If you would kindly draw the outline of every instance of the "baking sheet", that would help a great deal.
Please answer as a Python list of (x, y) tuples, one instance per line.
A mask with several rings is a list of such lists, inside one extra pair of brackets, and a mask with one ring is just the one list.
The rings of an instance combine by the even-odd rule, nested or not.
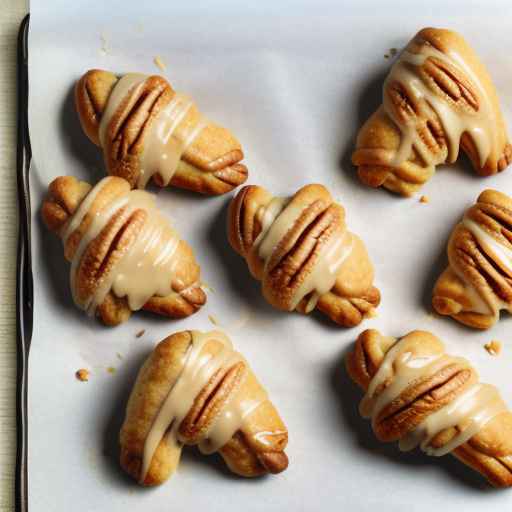
[[(394, 336), (418, 328), (431, 330), (445, 341), (448, 349), (472, 359), (484, 380), (496, 384), (512, 406), (510, 318), (506, 317), (489, 332), (476, 332), (430, 314), (430, 291), (445, 262), (445, 245), (453, 225), (486, 186), (512, 193), (512, 169), (489, 179), (476, 178), (465, 158), (452, 168), (441, 168), (421, 192), (431, 198), (427, 205), (361, 186), (349, 161), (357, 129), (380, 102), (382, 80), (391, 62), (383, 56), (392, 48), (401, 48), (422, 26), (445, 26), (461, 31), (477, 50), (496, 82), (506, 120), (512, 125), (512, 62), (507, 56), (512, 40), (509, 22), (512, 8), (508, 2), (490, 2), (480, 9), (477, 2), (356, 2), (156, 2), (67, 2), (63, 0), (32, 1), (29, 43), (30, 129), (33, 154), (31, 177), (35, 313), (29, 377), (29, 503), (31, 511), (68, 511), (71, 506), (88, 511), (159, 510), (373, 510), (376, 506), (385, 510), (506, 510), (511, 494), (490, 490), (476, 474), (450, 457), (431, 459), (417, 452), (402, 455), (395, 445), (382, 445), (374, 439), (369, 423), (358, 416), (357, 408), (361, 395), (343, 371), (342, 356), (361, 330), (372, 326)], [(158, 191), (158, 204), (193, 247), (210, 289), (207, 305), (197, 314), (180, 322), (137, 313), (123, 326), (109, 329), (84, 316), (72, 303), (60, 241), (44, 230), (38, 211), (48, 183), (58, 175), (71, 174), (94, 183), (104, 175), (101, 155), (81, 131), (72, 100), (72, 84), (89, 68), (161, 74), (152, 59), (157, 55), (168, 65), (165, 74), (175, 88), (191, 95), (205, 114), (232, 129), (242, 143), (250, 173), (249, 182), (262, 185), (277, 194), (289, 194), (307, 182), (325, 183), (346, 208), (349, 227), (364, 239), (376, 269), (376, 284), (383, 294), (378, 316), (353, 329), (338, 328), (317, 315), (280, 314), (265, 303), (244, 262), (229, 247), (225, 232), (226, 207), (231, 195), (209, 199), (174, 189)], [(157, 342), (172, 332), (185, 329), (211, 330), (213, 316), (251, 363), (289, 428), (289, 470), (278, 476), (248, 480), (230, 475), (218, 456), (202, 457), (193, 449), (186, 449), (179, 470), (168, 482), (155, 489), (142, 489), (123, 475), (117, 464), (117, 438), (130, 388), (141, 363)], [(503, 354), (492, 359), (482, 346), (493, 338), (504, 342)], [(76, 382), (74, 372), (82, 366), (91, 370), (90, 382)]]

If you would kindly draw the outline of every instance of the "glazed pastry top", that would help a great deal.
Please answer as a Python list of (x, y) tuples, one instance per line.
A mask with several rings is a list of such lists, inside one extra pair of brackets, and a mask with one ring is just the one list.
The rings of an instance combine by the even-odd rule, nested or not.
[[(316, 260), (314, 268), (293, 291), (288, 307), (290, 311), (295, 309), (302, 300), (307, 296), (309, 297), (304, 311), (308, 313), (314, 309), (320, 296), (330, 291), (335, 284), (339, 269), (352, 250), (353, 242), (351, 233), (340, 224), (339, 229), (334, 230), (327, 243), (322, 245)], [(275, 257), (281, 242), (286, 236), (290, 229), (300, 218), (309, 205), (300, 201), (291, 201), (291, 197), (276, 197), (267, 205), (261, 207), (257, 215), (261, 223), (261, 231), (254, 243), (253, 249), (264, 262), (264, 273), (269, 272), (275, 264)]]
[(486, 176), (502, 171), (512, 162), (512, 147), (508, 141), (507, 129), (502, 115), (496, 90), (490, 76), (474, 51), (459, 33), (444, 29), (426, 28), (418, 32), (398, 57), (384, 83), (382, 103), (359, 130), (352, 161), (357, 167), (361, 182), (373, 187), (383, 187), (409, 197), (432, 177), (438, 164), (455, 162), (461, 148), (468, 156), (478, 174)]
[[(497, 389), (491, 385), (474, 382), (453, 400), (426, 417), (413, 429), (399, 439), (399, 448), (405, 451), (413, 449), (419, 445), (423, 451), (430, 455), (441, 456), (454, 450), (469, 440), (484, 427), (487, 423), (507, 409)], [(401, 396), (410, 386), (423, 381), (449, 367), (456, 367), (463, 371), (470, 368), (469, 362), (464, 359), (447, 355), (442, 344), (439, 340), (432, 341), (429, 336), (429, 341), (432, 345), (429, 351), (422, 350), (422, 338), (416, 334), (407, 336), (396, 342), (386, 354), (378, 370), (370, 382), (367, 392), (360, 405), (361, 414), (365, 417), (371, 417), (375, 429), (375, 423), (384, 409), (399, 402)], [(458, 433), (446, 443), (435, 447), (430, 444), (434, 438), (447, 429), (459, 426)]]
[[(66, 249), (75, 235), (81, 232), (81, 238), (71, 257), (72, 262), (70, 275), (71, 289), (75, 303), (90, 314), (94, 314), (97, 308), (103, 301), (106, 295), (111, 291), (118, 297), (126, 297), (130, 308), (134, 311), (140, 309), (154, 295), (164, 297), (173, 293), (172, 285), (175, 263), (174, 258), (180, 239), (176, 232), (156, 208), (155, 198), (152, 194), (138, 190), (130, 191), (127, 183), (125, 192), (120, 194), (110, 203), (101, 207), (92, 217), (89, 212), (103, 190), (111, 181), (119, 178), (106, 177), (92, 188), (73, 215), (62, 229), (61, 235)], [(129, 247), (117, 248), (123, 255), (108, 270), (91, 293), (86, 284), (85, 288), (77, 279), (78, 270), (85, 252), (93, 241), (99, 238), (105, 229), (116, 223), (116, 219), (121, 222), (133, 218), (135, 226), (139, 226), (140, 230), (133, 238)]]
[(228, 235), (230, 244), (246, 261), (253, 276), (262, 283), (262, 291), (265, 298), (271, 305), (281, 310), (309, 313), (316, 308), (341, 326), (355, 326), (380, 303), (380, 292), (373, 284), (374, 274), (373, 267), (363, 242), (357, 235), (349, 231), (346, 225), (344, 208), (334, 200), (326, 188), (318, 184), (310, 184), (302, 187), (290, 197), (276, 197), (262, 187), (254, 185), (243, 187), (230, 203), (228, 214)]
[(512, 311), (512, 234), (510, 227), (512, 220), (512, 201), (506, 194), (490, 189), (481, 193), (476, 203), (467, 210), (461, 222), (456, 225), (449, 240), (448, 249), (449, 266), (438, 279), (433, 292), (433, 306), (439, 314), (448, 315), (465, 324), (477, 328), (488, 328), (498, 321), (500, 310)]
[[(144, 482), (155, 452), (164, 435), (168, 443), (178, 447), (188, 441), (180, 432), (180, 427), (201, 392), (221, 369), (232, 368), (241, 363), (247, 364), (242, 355), (234, 350), (231, 342), (224, 333), (216, 331), (205, 333), (192, 330), (192, 342), (185, 355), (184, 365), (177, 380), (172, 387), (152, 424), (144, 444), (142, 467), (139, 481)], [(201, 452), (208, 454), (217, 451), (224, 446), (243, 425), (246, 418), (256, 409), (268, 400), (267, 394), (261, 386), (257, 386), (257, 393), (247, 398), (239, 387), (221, 408), (208, 428), (200, 433), (198, 445)], [(203, 348), (208, 341), (213, 339), (222, 343), (222, 349), (215, 354), (204, 353)], [(265, 431), (258, 438), (259, 442), (265, 443)], [(273, 435), (285, 434), (283, 432), (273, 432)]]
[[(496, 136), (496, 121), (492, 103), (479, 78), (466, 63), (463, 57), (452, 47), (447, 48), (445, 54), (430, 44), (423, 43), (419, 47), (417, 53), (413, 53), (409, 46), (402, 52), (387, 78), (384, 85), (383, 105), (386, 112), (400, 129), (402, 136), (400, 146), (389, 162), (391, 166), (399, 166), (411, 157), (415, 149), (427, 165), (434, 166), (444, 162), (455, 162), (458, 156), (460, 140), (463, 133), (469, 134), (477, 149), (480, 166), (484, 166), (498, 140)], [(448, 153), (432, 147), (425, 139), (425, 134), (417, 127), (416, 114), (422, 114), (428, 118), (432, 117), (432, 110), (441, 124)], [(433, 69), (434, 85), (425, 80), (420, 70), (427, 65)], [(409, 110), (405, 113), (396, 107), (402, 94), (410, 100)], [(437, 92), (439, 88), (448, 92), (448, 97), (444, 97)], [(458, 79), (451, 84), (446, 78), (454, 75)], [(418, 109), (417, 113), (412, 109)]]
[(244, 154), (240, 143), (230, 130), (203, 116), (193, 101), (182, 93), (177, 93), (163, 76), (132, 73), (120, 76), (105, 70), (91, 69), (78, 80), (75, 87), (75, 104), (83, 130), (91, 141), (102, 148), (108, 175), (125, 178), (133, 188), (144, 188), (151, 179), (158, 186), (170, 185), (204, 194), (215, 195), (226, 193), (247, 180), (248, 170), (242, 162)]
[[(186, 149), (192, 144), (209, 122), (197, 109), (194, 102), (184, 94), (176, 93), (167, 105), (158, 112), (145, 136), (145, 140), (140, 159), (140, 169), (136, 184), (137, 188), (144, 188), (154, 175), (158, 175), (158, 181), (161, 186), (167, 186), (170, 182)], [(99, 141), (104, 148), (107, 144), (106, 132), (114, 116), (123, 102), (133, 102), (140, 97), (140, 91), (144, 88), (149, 76), (137, 73), (128, 73), (118, 80), (113, 88), (99, 126)]]

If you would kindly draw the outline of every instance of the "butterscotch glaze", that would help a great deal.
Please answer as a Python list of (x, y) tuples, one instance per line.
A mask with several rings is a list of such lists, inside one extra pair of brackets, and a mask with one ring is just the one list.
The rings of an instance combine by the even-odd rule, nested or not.
[(99, 127), (99, 138), (102, 148), (106, 146), (107, 131), (111, 123), (113, 117), (123, 102), (127, 99), (131, 107), (134, 103), (144, 85), (147, 76), (139, 73), (128, 73), (119, 79), (110, 94), (105, 110), (102, 115)]
[[(156, 114), (144, 136), (144, 142), (142, 151), (140, 155), (140, 171), (137, 181), (137, 188), (144, 188), (153, 176), (158, 176), (158, 184), (166, 187), (170, 182), (184, 153), (210, 121), (199, 112), (194, 102), (186, 95), (179, 93), (175, 93), (170, 102)], [(113, 118), (123, 102), (128, 101), (130, 105), (134, 103), (149, 76), (137, 73), (128, 73), (118, 80), (112, 91), (100, 123), (99, 134), (101, 145), (106, 148), (106, 133)]]
[[(462, 221), (462, 226), (470, 232), (483, 253), (487, 255), (507, 276), (512, 277), (512, 248), (506, 243), (502, 243), (492, 235), (485, 228), (475, 221), (466, 213)], [(485, 315), (494, 314), (494, 308), (482, 294), (478, 290), (469, 277), (459, 268), (457, 264), (452, 265), (453, 270), (457, 275), (465, 284), (465, 291), (471, 302), (471, 311)], [(497, 296), (497, 307), (500, 309), (510, 309), (510, 305)]]
[[(179, 431), (180, 425), (189, 412), (196, 398), (214, 375), (221, 369), (226, 370), (245, 360), (242, 355), (234, 350), (231, 342), (226, 335), (218, 331), (207, 332), (191, 331), (192, 341), (185, 355), (183, 369), (171, 389), (152, 424), (144, 444), (142, 466), (140, 481), (144, 481), (157, 448), (164, 435), (169, 443), (179, 451), (186, 441)], [(243, 425), (246, 417), (268, 399), (266, 393), (261, 387), (258, 394), (248, 399), (240, 392), (241, 383), (226, 402), (199, 442), (199, 448), (202, 453), (209, 454), (221, 449)], [(203, 350), (209, 340), (215, 340), (223, 344), (222, 349), (214, 355)], [(265, 444), (265, 432), (260, 432), (257, 440)]]
[[(165, 297), (173, 293), (172, 283), (175, 266), (174, 255), (179, 243), (179, 236), (157, 209), (154, 196), (144, 191), (134, 190), (123, 194), (97, 212), (89, 223), (72, 257), (70, 277), (71, 289), (75, 303), (92, 315), (103, 301), (108, 292), (112, 291), (119, 298), (126, 297), (130, 308), (134, 311), (140, 309), (153, 295)], [(137, 211), (143, 211), (145, 215), (144, 222), (132, 243), (105, 275), (98, 279), (98, 283), (91, 294), (86, 297), (81, 297), (77, 289), (76, 278), (84, 253), (89, 246), (101, 233), (115, 214), (121, 214), (126, 221)], [(62, 231), (62, 237), (65, 247), (69, 238), (81, 224), (98, 195), (109, 181), (116, 178), (107, 177), (100, 181), (88, 194)]]
[[(337, 230), (332, 235), (326, 244), (322, 245), (313, 270), (308, 274), (300, 286), (294, 291), (289, 310), (294, 310), (305, 296), (309, 296), (305, 310), (307, 314), (314, 309), (320, 296), (331, 290), (335, 283), (340, 267), (352, 251), (353, 243), (353, 236), (350, 232)], [(257, 252), (259, 258), (264, 261), (264, 274), (271, 271), (270, 265), (274, 252), (289, 230), (302, 215), (307, 206), (297, 201), (291, 201), (291, 198), (276, 197), (266, 206), (261, 208), (257, 215), (262, 227), (260, 233), (254, 242), (252, 250)]]
[[(396, 167), (412, 157), (415, 149), (427, 166), (432, 168), (445, 161), (445, 155), (441, 152), (432, 152), (422, 139), (416, 128), (414, 117), (405, 122), (397, 116), (396, 109), (387, 91), (392, 84), (397, 83), (404, 87), (408, 95), (414, 103), (424, 110), (433, 110), (441, 122), (448, 149), (447, 162), (454, 162), (457, 158), (462, 134), (467, 133), (473, 141), (477, 150), (482, 168), (491, 154), (496, 143), (496, 121), (491, 101), (477, 76), (458, 53), (451, 49), (444, 53), (427, 44), (423, 44), (418, 54), (404, 49), (385, 81), (383, 104), (385, 110), (401, 131), (401, 142), (397, 151), (389, 159), (389, 164)], [(436, 59), (458, 70), (475, 86), (478, 97), (478, 107), (476, 111), (464, 111), (440, 96), (423, 81), (417, 70), (429, 58)]]
[[(450, 452), (467, 441), (483, 428), (490, 420), (507, 409), (496, 388), (487, 384), (476, 383), (471, 385), (455, 399), (426, 417), (418, 426), (399, 441), (399, 448), (405, 451), (410, 450), (418, 446), (429, 455), (440, 456)], [(371, 381), (366, 394), (360, 405), (360, 412), (365, 417), (371, 418), (374, 428), (380, 412), (389, 404), (396, 400), (410, 385), (424, 378), (435, 375), (438, 371), (452, 364), (457, 364), (463, 368), (470, 368), (469, 364), (465, 359), (449, 356), (440, 348), (434, 353), (424, 356), (414, 354), (406, 336), (399, 341), (387, 352), (381, 365)], [(457, 427), (457, 434), (448, 442), (439, 447), (434, 447), (429, 443), (438, 434), (452, 427)]]

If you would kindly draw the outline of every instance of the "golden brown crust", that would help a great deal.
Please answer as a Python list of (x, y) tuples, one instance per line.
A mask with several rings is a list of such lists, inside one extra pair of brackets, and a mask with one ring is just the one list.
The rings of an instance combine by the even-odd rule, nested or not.
[[(434, 309), (440, 314), (451, 316), (458, 321), (473, 328), (486, 329), (498, 322), (500, 309), (512, 309), (512, 280), (511, 269), (503, 265), (493, 250), (483, 246), (477, 236), (462, 222), (455, 226), (448, 244), (448, 252), (449, 266), (440, 276), (434, 288), (432, 301)], [(465, 217), (485, 231), (502, 247), (502, 251), (512, 251), (512, 199), (500, 192), (493, 190), (485, 190), (478, 198), (476, 204), (467, 210)]]
[[(156, 117), (176, 94), (168, 82), (162, 76), (150, 76), (136, 96), (132, 90), (121, 103), (106, 131), (104, 154), (108, 174), (123, 177), (134, 187), (140, 175), (140, 156), (143, 150), (147, 134)], [(204, 194), (214, 195), (226, 193), (247, 180), (247, 168), (241, 162), (244, 156), (240, 144), (230, 131), (210, 121), (193, 142), (185, 151), (171, 180), (170, 185), (195, 191)], [(99, 133), (100, 122), (108, 103), (110, 94), (119, 78), (107, 71), (99, 70), (90, 70), (81, 77), (75, 88), (75, 96), (76, 106), (83, 129), (92, 142), (100, 146)], [(162, 185), (158, 175), (154, 175), (155, 184)], [(194, 107), (189, 115), (194, 116), (199, 115)]]
[[(472, 367), (459, 366), (455, 364), (441, 369), (437, 374), (428, 376), (423, 382), (413, 383), (400, 395), (399, 399), (379, 414), (376, 423), (376, 436), (383, 441), (394, 441), (403, 437), (412, 430), (426, 417), (453, 400), (478, 379), (476, 372)], [(512, 487), (512, 413), (507, 411), (495, 417), (467, 442), (455, 449), (452, 454), (487, 478), (491, 484), (497, 487)], [(349, 376), (365, 391), (381, 365), (387, 352), (396, 343), (396, 339), (383, 336), (376, 330), (365, 330), (358, 338), (352, 351), (348, 353), (345, 363)], [(425, 355), (429, 355), (444, 351), (444, 347), (436, 337), (425, 331), (414, 331), (407, 335), (409, 342), (415, 344), (415, 349)], [(440, 432), (431, 442), (432, 446), (438, 448), (450, 441), (457, 433), (454, 427)]]
[[(294, 194), (291, 201), (304, 206), (303, 213), (290, 229), (273, 254), (269, 266), (273, 270), (267, 275), (263, 275), (264, 263), (254, 249), (254, 244), (261, 231), (261, 210), (268, 206), (274, 197), (262, 187), (252, 185), (243, 187), (230, 203), (228, 215), (228, 235), (229, 241), (234, 250), (246, 259), (252, 275), (262, 282), (263, 295), (275, 307), (286, 310), (293, 294), (309, 273), (313, 271), (316, 262), (310, 255), (318, 253), (334, 231), (346, 231), (343, 208), (334, 202), (326, 188), (320, 185), (307, 185)], [(345, 326), (353, 326), (359, 324), (368, 313), (380, 304), (380, 291), (373, 286), (373, 268), (363, 243), (357, 236), (352, 234), (353, 240), (352, 251), (340, 267), (337, 279), (332, 289), (320, 297), (316, 307), (338, 324)], [(307, 301), (305, 297), (299, 304), (297, 310), (304, 313)]]
[[(83, 301), (94, 292), (103, 278), (108, 274), (131, 246), (142, 228), (146, 217), (145, 210), (137, 210), (129, 216), (122, 207), (115, 213), (102, 231), (87, 247), (82, 255), (75, 277), (76, 294)], [(172, 284), (173, 293), (166, 297), (153, 296), (142, 308), (174, 319), (185, 317), (195, 312), (206, 302), (206, 296), (199, 283), (200, 269), (195, 261), (192, 249), (184, 241), (180, 240), (174, 256), (176, 263)], [(47, 228), (61, 236), (63, 228), (83, 201), (91, 189), (90, 185), (69, 176), (63, 176), (55, 179), (49, 186), (48, 196), (42, 206), (42, 215)], [(121, 195), (130, 190), (129, 184), (121, 178), (113, 178), (103, 187), (90, 206), (82, 222), (67, 240), (64, 248), (65, 258), (71, 261), (95, 214)], [(119, 298), (109, 292), (102, 303), (98, 306), (97, 313), (106, 325), (117, 325), (127, 320), (131, 315), (131, 310), (125, 298)]]
[[(381, 105), (362, 127), (358, 135), (356, 149), (351, 159), (358, 168), (358, 173), (362, 182), (372, 187), (383, 187), (407, 197), (417, 191), (434, 173), (435, 167), (427, 164), (416, 150), (408, 159), (395, 168), (389, 164), (389, 154), (398, 151), (402, 138), (401, 131)], [(509, 143), (495, 88), (485, 68), (472, 49), (459, 34), (448, 30), (427, 28), (420, 31), (407, 46), (407, 50), (413, 53), (419, 53), (422, 47), (431, 46), (445, 54), (456, 52), (477, 77), (489, 98), (495, 120), (495, 147), (482, 166), (474, 141), (468, 133), (462, 134), (460, 146), (470, 158), (477, 173), (485, 176), (494, 174), (506, 168), (512, 160), (512, 147)], [(477, 90), (470, 77), (463, 75), (458, 69), (434, 57), (429, 57), (418, 69), (418, 76), (429, 89), (459, 112), (470, 113), (479, 111), (479, 98)], [(438, 156), (437, 161), (445, 161), (448, 157), (448, 145), (442, 124), (435, 112), (428, 108), (432, 117), (426, 118), (425, 109), (421, 112), (401, 83), (391, 81), (385, 91), (394, 106), (399, 119), (415, 125), (419, 135), (431, 154)]]
[[(180, 375), (185, 363), (187, 352), (192, 342), (192, 335), (189, 330), (173, 334), (159, 343), (141, 369), (129, 399), (125, 420), (120, 434), (121, 450), (121, 466), (134, 478), (139, 480), (142, 463), (144, 444), (152, 424), (165, 399)], [(241, 429), (236, 432), (228, 443), (219, 450), (231, 471), (243, 476), (249, 477), (270, 473), (278, 473), (286, 469), (288, 460), (284, 452), (288, 437), (286, 429), (273, 405), (268, 400), (250, 413)], [(232, 367), (219, 370), (197, 396), (191, 409), (179, 428), (180, 436), (190, 445), (197, 444), (201, 437), (233, 394), (239, 390), (248, 396), (262, 387), (246, 363), (240, 362)], [(165, 436), (157, 447), (143, 485), (156, 485), (166, 481), (178, 466), (181, 447), (173, 446)], [(212, 337), (203, 348), (204, 353), (217, 354), (223, 345)]]

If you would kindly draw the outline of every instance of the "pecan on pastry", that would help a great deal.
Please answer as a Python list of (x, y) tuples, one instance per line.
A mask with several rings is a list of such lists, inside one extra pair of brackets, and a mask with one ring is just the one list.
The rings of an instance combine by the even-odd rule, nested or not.
[(394, 192), (408, 196), (418, 190), (433, 174), (437, 165), (456, 162), (460, 146), (471, 160), (477, 173), (486, 176), (500, 172), (508, 166), (512, 158), (512, 147), (509, 142), (496, 91), (487, 71), (474, 52), (461, 35), (449, 30), (427, 28), (422, 30), (412, 39), (393, 66), (384, 83), (382, 104), (363, 126), (359, 132), (352, 161), (358, 168), (358, 173), (362, 182), (373, 187), (382, 186)]
[(451, 316), (460, 322), (471, 327), (483, 329), (489, 328), (497, 322), (502, 308), (512, 313), (512, 199), (503, 193), (493, 190), (485, 190), (478, 198), (476, 204), (467, 210), (461, 222), (455, 226), (448, 244), (448, 254), (449, 266), (438, 279), (433, 292), (433, 307), (439, 314)]
[(234, 350), (229, 339), (221, 332), (182, 331), (174, 334), (159, 343), (140, 370), (128, 403), (125, 420), (120, 433), (121, 455), (121, 467), (142, 485), (157, 485), (168, 479), (177, 468), (183, 445), (198, 445), (201, 452), (207, 454), (219, 452), (232, 472), (247, 477), (284, 471), (289, 463), (284, 451), (288, 438), (288, 432), (266, 392), (256, 378), (243, 356)]
[(334, 202), (328, 190), (321, 185), (313, 184), (302, 187), (291, 197), (275, 197), (259, 186), (247, 186), (241, 189), (230, 205), (228, 217), (228, 236), (232, 248), (245, 258), (253, 276), (262, 282), (263, 295), (270, 304), (281, 310), (309, 313), (316, 307), (338, 324), (345, 326), (355, 326), (380, 303), (380, 291), (373, 286), (374, 271), (364, 244), (356, 235), (347, 230), (345, 223), (345, 213), (342, 206)]
[(151, 177), (158, 186), (171, 185), (205, 194), (215, 195), (226, 193), (247, 180), (247, 168), (241, 162), (243, 154), (240, 144), (230, 131), (214, 123), (201, 114), (192, 100), (183, 94), (175, 92), (169, 83), (162, 77), (131, 73), (121, 76), (102, 70), (88, 70), (77, 83), (75, 89), (75, 102), (83, 129), (92, 142), (103, 148), (105, 161), (108, 174), (122, 177), (129, 181), (132, 187), (144, 188)]
[(512, 487), (512, 417), (495, 386), (480, 383), (476, 371), (466, 359), (447, 355), (441, 341), (429, 332), (414, 331), (399, 340), (384, 336), (375, 330), (366, 330), (358, 338), (354, 348), (346, 357), (346, 367), (350, 376), (366, 393), (360, 405), (360, 411), (363, 416), (371, 419), (374, 432), (379, 440), (385, 442), (399, 441), (400, 450), (407, 451), (419, 446), (429, 455), (440, 456), (450, 453), (470, 467), (479, 472), (495, 487)]
[(193, 314), (206, 302), (206, 296), (200, 285), (200, 269), (188, 244), (184, 242), (157, 209), (154, 196), (145, 191), (131, 190), (128, 181), (118, 177), (106, 177), (93, 187), (70, 176), (56, 178), (49, 186), (49, 193), (42, 207), (42, 216), (48, 228), (59, 235), (63, 241), (65, 258), (71, 262), (70, 281), (73, 298), (77, 306), (92, 315), (97, 314), (106, 325), (116, 325), (126, 321), (134, 310), (142, 309), (173, 318), (181, 318)]

